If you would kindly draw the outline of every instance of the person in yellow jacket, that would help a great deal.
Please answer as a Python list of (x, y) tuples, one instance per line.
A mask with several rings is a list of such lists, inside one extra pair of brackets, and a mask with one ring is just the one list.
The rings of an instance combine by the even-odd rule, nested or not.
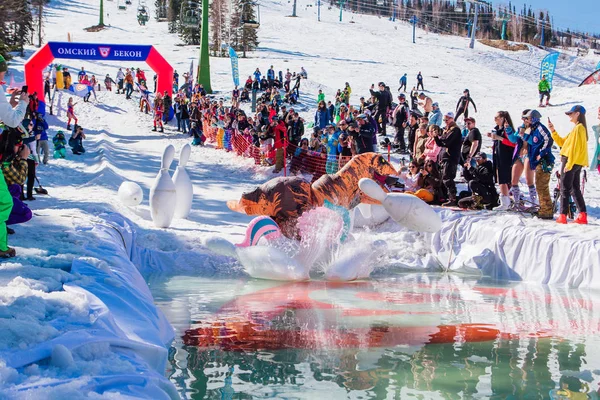
[(569, 203), (569, 196), (572, 196), (579, 212), (578, 216), (574, 222), (581, 224), (587, 224), (587, 212), (585, 203), (580, 186), (581, 179), (580, 177), (582, 168), (589, 166), (587, 143), (588, 139), (587, 127), (585, 115), (586, 111), (583, 106), (577, 105), (570, 108), (572, 109), (565, 113), (569, 116), (571, 121), (575, 126), (571, 132), (564, 138), (559, 135), (556, 131), (553, 124), (549, 121), (548, 127), (551, 131), (552, 137), (558, 146), (561, 147), (560, 154), (562, 163), (561, 170), (561, 198), (560, 203), (561, 209), (557, 222), (563, 224), (567, 223), (566, 215), (568, 211)]

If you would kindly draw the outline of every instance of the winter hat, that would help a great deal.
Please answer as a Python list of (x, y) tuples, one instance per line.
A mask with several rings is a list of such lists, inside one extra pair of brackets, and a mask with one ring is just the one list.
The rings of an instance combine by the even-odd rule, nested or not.
[(446, 117), (454, 119), (455, 117), (455, 116), (454, 112), (448, 112), (445, 114), (445, 118)]
[(6, 72), (8, 69), (7, 63), (3, 56), (1, 54), (0, 57), (0, 72)]
[(541, 118), (541, 114), (536, 110), (534, 109), (532, 109), (530, 110), (521, 117), (524, 118), (530, 118), (533, 120), (538, 120)]
[(475, 156), (476, 159), (479, 158), (486, 160), (487, 160), (487, 154), (484, 152), (478, 152)]

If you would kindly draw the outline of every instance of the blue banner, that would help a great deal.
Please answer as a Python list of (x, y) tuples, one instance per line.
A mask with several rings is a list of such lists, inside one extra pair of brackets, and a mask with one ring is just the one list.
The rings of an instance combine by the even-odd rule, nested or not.
[(548, 82), (551, 90), (552, 88), (552, 82), (556, 67), (556, 65), (558, 60), (559, 54), (558, 52), (554, 52), (547, 55), (542, 61), (540, 68), (540, 81), (543, 75), (545, 76)]
[(600, 70), (600, 63), (599, 61), (596, 67), (596, 70)]
[(117, 45), (113, 44), (109, 45), (86, 43), (54, 42), (48, 42), (52, 55), (56, 58), (78, 59), (93, 60), (106, 60), (129, 61), (140, 61), (145, 62), (152, 47), (151, 45)]
[(235, 51), (232, 47), (229, 47), (229, 53), (231, 61), (232, 71), (232, 75), (233, 81), (235, 86), (239, 86), (239, 74), (238, 57)]

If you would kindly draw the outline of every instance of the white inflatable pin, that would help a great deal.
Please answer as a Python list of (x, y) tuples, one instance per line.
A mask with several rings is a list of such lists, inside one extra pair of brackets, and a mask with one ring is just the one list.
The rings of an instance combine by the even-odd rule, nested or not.
[(173, 176), (173, 181), (175, 185), (177, 196), (175, 204), (175, 212), (174, 214), (175, 218), (187, 218), (191, 210), (193, 198), (193, 185), (186, 170), (186, 166), (191, 153), (191, 148), (190, 144), (185, 144), (180, 150), (179, 164)]
[(161, 228), (165, 228), (169, 227), (173, 218), (175, 209), (175, 204), (177, 196), (175, 185), (172, 180), (168, 171), (175, 154), (175, 149), (172, 145), (168, 145), (164, 150), (161, 161), (161, 166), (154, 183), (150, 190), (150, 195), (149, 199), (151, 216), (155, 226)]
[(438, 214), (426, 203), (414, 195), (399, 193), (387, 193), (373, 180), (366, 178), (359, 179), (359, 188), (366, 194), (372, 198), (381, 202), (383, 207), (394, 221), (411, 230), (422, 232), (436, 232), (441, 229), (442, 221)]

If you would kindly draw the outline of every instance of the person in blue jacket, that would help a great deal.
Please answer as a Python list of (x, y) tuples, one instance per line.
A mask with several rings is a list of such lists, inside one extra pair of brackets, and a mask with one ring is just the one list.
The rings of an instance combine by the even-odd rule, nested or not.
[(262, 75), (259, 69), (260, 68), (257, 68), (254, 73), (255, 74), (253, 74), (256, 80), (260, 82), (261, 81), (261, 77)]
[[(48, 161), (49, 155), (48, 134), (47, 136), (48, 124), (44, 119), (42, 114), (38, 113), (36, 118), (34, 130), (35, 130), (35, 135), (38, 141), (37, 146), (37, 154), (38, 160), (43, 162), (44, 166)], [(42, 151), (44, 154), (42, 161), (41, 153)]]
[(320, 101), (318, 105), (317, 111), (316, 111), (315, 116), (314, 129), (324, 129), (330, 121), (331, 117), (324, 101)]
[(541, 123), (541, 115), (538, 111), (533, 109), (527, 113), (522, 117), (526, 130), (519, 132), (523, 141), (527, 142), (528, 155), (530, 168), (535, 171), (535, 185), (539, 200), (540, 208), (537, 216), (542, 219), (553, 219), (553, 206), (549, 186), (550, 179), (555, 159), (551, 151), (554, 141), (548, 128)]
[(273, 86), (274, 81), (275, 77), (275, 72), (273, 68), (273, 65), (271, 65), (267, 72), (267, 77), (269, 85), (269, 88), (272, 88)]
[(404, 75), (400, 78), (399, 82), (400, 86), (398, 89), (398, 91), (404, 90), (404, 92), (406, 92), (407, 82), (407, 75), (405, 72)]
[(341, 131), (331, 124), (328, 124), (326, 127), (327, 142), (326, 146), (327, 150), (327, 155), (326, 170), (327, 174), (334, 174), (338, 171), (339, 167), (338, 156), (338, 150), (339, 138)]

